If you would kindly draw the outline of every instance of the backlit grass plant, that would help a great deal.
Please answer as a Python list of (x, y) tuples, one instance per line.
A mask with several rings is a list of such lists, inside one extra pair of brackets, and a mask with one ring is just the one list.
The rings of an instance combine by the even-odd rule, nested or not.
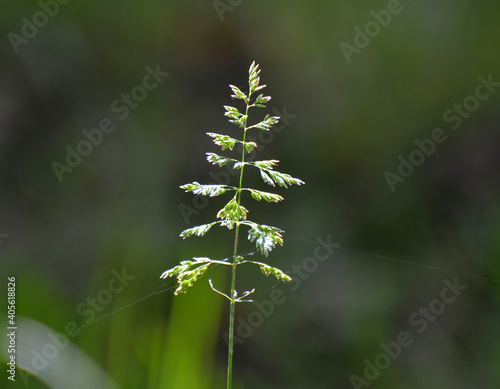
[(213, 197), (231, 193), (231, 198), (217, 214), (217, 220), (185, 230), (179, 235), (183, 238), (194, 236), (204, 236), (213, 226), (218, 225), (234, 231), (234, 249), (231, 257), (223, 260), (217, 260), (206, 257), (195, 257), (190, 260), (182, 261), (179, 265), (164, 272), (160, 278), (177, 277), (178, 285), (174, 295), (186, 292), (188, 288), (201, 278), (211, 265), (223, 265), (231, 268), (231, 284), (229, 293), (225, 293), (215, 288), (211, 280), (208, 280), (210, 287), (217, 293), (228, 299), (230, 304), (229, 323), (227, 389), (232, 389), (232, 377), (235, 307), (239, 302), (253, 302), (248, 298), (256, 289), (238, 293), (236, 289), (236, 274), (238, 266), (245, 264), (258, 265), (265, 276), (272, 275), (282, 281), (291, 281), (290, 277), (281, 270), (266, 263), (247, 259), (238, 252), (240, 233), (245, 228), (248, 240), (255, 243), (257, 251), (265, 257), (278, 245), (283, 245), (283, 231), (279, 228), (255, 222), (248, 219), (248, 209), (241, 204), (247, 193), (255, 200), (275, 203), (284, 199), (281, 195), (243, 186), (243, 179), (245, 168), (258, 169), (263, 182), (273, 187), (277, 185), (285, 188), (293, 184), (301, 185), (305, 182), (286, 174), (275, 170), (279, 160), (246, 160), (246, 154), (250, 154), (257, 146), (256, 142), (247, 141), (247, 131), (268, 131), (279, 121), (279, 117), (266, 115), (263, 120), (255, 124), (249, 124), (249, 112), (251, 108), (264, 108), (271, 97), (260, 94), (256, 97), (252, 96), (267, 86), (260, 85), (259, 66), (253, 62), (249, 70), (249, 87), (248, 94), (243, 93), (237, 86), (229, 85), (233, 93), (232, 98), (243, 101), (245, 105), (243, 113), (233, 106), (224, 106), (229, 121), (239, 127), (243, 136), (239, 139), (215, 133), (207, 133), (222, 150), (241, 151), (240, 159), (235, 159), (213, 153), (207, 153), (207, 160), (214, 165), (223, 166), (230, 164), (235, 171), (239, 171), (239, 181), (236, 186), (224, 185), (205, 185), (195, 182), (180, 186), (186, 191), (198, 195)]

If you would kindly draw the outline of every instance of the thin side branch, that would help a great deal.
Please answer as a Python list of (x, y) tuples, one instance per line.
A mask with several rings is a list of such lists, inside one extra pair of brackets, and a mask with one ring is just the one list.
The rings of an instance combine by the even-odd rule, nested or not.
[(230, 301), (232, 301), (231, 298), (224, 293), (218, 290), (214, 287), (211, 279), (209, 279), (209, 284), (212, 289), (213, 290), (217, 293), (223, 296), (229, 300)]
[(255, 292), (255, 288), (250, 291), (245, 291), (241, 297), (235, 299), (236, 302), (253, 302), (253, 300), (242, 300), (246, 297)]

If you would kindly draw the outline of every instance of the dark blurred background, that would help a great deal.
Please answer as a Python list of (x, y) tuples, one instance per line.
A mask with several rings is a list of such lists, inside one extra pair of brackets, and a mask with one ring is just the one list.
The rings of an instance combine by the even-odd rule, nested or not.
[[(192, 256), (228, 257), (232, 249), (232, 232), (215, 230), (203, 238), (179, 239), (182, 229), (212, 221), (225, 199), (195, 200), (178, 186), (195, 180), (204, 183), (229, 174), (205, 161), (205, 151), (217, 152), (206, 131), (240, 135), (224, 118), (223, 104), (232, 104), (228, 83), (246, 89), (249, 64), (254, 60), (262, 67), (261, 78), (272, 98), (266, 110), (255, 111), (254, 120), (267, 113), (284, 116), (283, 127), (258, 141), (263, 146), (258, 158), (281, 160), (280, 169), (304, 180), (307, 185), (279, 191), (286, 199), (281, 204), (247, 203), (251, 219), (285, 229), (285, 244), (271, 253), (269, 262), (285, 270), (303, 269), (293, 285), (278, 284), (251, 267), (237, 275), (239, 291), (257, 287), (254, 299), (261, 302), (282, 291), (284, 298), (264, 315), (252, 304), (237, 305), (240, 341), (235, 350), (235, 388), (281, 389), (402, 388), (500, 388), (499, 287), (500, 274), (499, 141), (500, 68), (498, 2), (425, 1), (152, 1), (16, 2), (2, 6), (0, 53), (0, 268), (3, 286), (9, 276), (16, 276), (17, 319), (27, 324), (18, 334), (18, 362), (38, 379), (19, 369), (15, 385), (2, 368), (0, 386), (39, 388), (208, 389), (225, 387), (227, 302), (208, 288), (209, 276), (223, 289), (229, 280), (225, 269), (215, 268), (185, 295), (174, 298), (171, 280), (165, 284), (158, 276), (165, 270)], [(106, 117), (115, 125), (87, 154), (57, 176), (54, 162), (66, 165), (67, 152), (86, 139), (81, 131), (97, 129)], [(442, 128), (446, 139), (425, 156), (414, 141), (430, 139), (435, 128)], [(324, 262), (312, 261), (318, 238), (339, 244)], [(401, 332), (409, 333), (411, 345), (394, 346)], [(148, 77), (150, 90), (138, 88), (149, 73), (157, 71), (157, 80)], [(392, 346), (393, 356), (385, 357), (381, 343)], [(269, 190), (250, 174), (248, 183)], [(7, 319), (6, 299), (2, 298), (2, 322)], [(132, 93), (138, 99), (126, 104), (123, 97)], [(7, 362), (6, 347), (2, 347), (0, 360)], [(449, 285), (463, 285), (454, 295)], [(408, 166), (410, 155), (419, 167)], [(481, 87), (480, 77), (491, 85)]]

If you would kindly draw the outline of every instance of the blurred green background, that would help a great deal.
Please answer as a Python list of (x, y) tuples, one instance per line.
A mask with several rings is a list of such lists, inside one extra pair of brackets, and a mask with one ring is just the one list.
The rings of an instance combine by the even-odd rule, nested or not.
[[(210, 276), (221, 288), (229, 282), (225, 269), (215, 268), (185, 295), (174, 298), (170, 286), (158, 278), (163, 271), (192, 256), (223, 258), (231, 254), (232, 232), (218, 231), (184, 241), (177, 236), (183, 229), (211, 221), (225, 199), (218, 198), (193, 204), (193, 197), (177, 187), (190, 181), (209, 182), (220, 169), (206, 163), (204, 152), (218, 150), (204, 132), (236, 133), (226, 120), (222, 106), (231, 103), (229, 83), (246, 89), (248, 67), (254, 59), (262, 68), (261, 78), (272, 98), (265, 113), (288, 115), (283, 131), (273, 132), (259, 157), (280, 159), (280, 169), (304, 180), (307, 185), (278, 192), (286, 197), (282, 204), (248, 203), (251, 219), (285, 229), (285, 245), (271, 253), (269, 262), (285, 270), (308, 264), (321, 237), (341, 246), (292, 286), (278, 284), (252, 268), (238, 276), (238, 290), (256, 288), (255, 301), (266, 301), (277, 289), (286, 297), (235, 350), (235, 389), (337, 389), (354, 387), (352, 374), (367, 380), (364, 370), (404, 330), (414, 339), (369, 382), (373, 388), (500, 388), (499, 288), (500, 264), (499, 152), (500, 94), (495, 85), (485, 100), (467, 99), (469, 110), (456, 130), (442, 116), (476, 92), (480, 76), (500, 81), (499, 2), (445, 1), (402, 1), (388, 21), (386, 1), (147, 1), (26, 2), (3, 4), (1, 19), (0, 108), (0, 270), (5, 294), (7, 276), (16, 275), (18, 320), (30, 319), (50, 327), (34, 337), (44, 345), (65, 343), (53, 334), (69, 332), (72, 322), (84, 327), (68, 338), (109, 378), (91, 388), (206, 389), (225, 387), (227, 314), (229, 305), (206, 284)], [(0, 387), (47, 388), (42, 377), (51, 372), (69, 376), (63, 389), (85, 387), (90, 374), (66, 347), (44, 349), (52, 357), (36, 379), (19, 371), (14, 385), (2, 368)], [(110, 118), (116, 126), (71, 172), (64, 173), (60, 183), (53, 169), (53, 162), (65, 163), (68, 145), (74, 149), (84, 138), (82, 131), (96, 129), (103, 118)], [(411, 175), (390, 189), (384, 173), (398, 174), (399, 155), (406, 159), (417, 147), (414, 141), (430, 138), (434, 128), (442, 128), (447, 136)], [(170, 73), (126, 114), (111, 107), (114, 101), (143, 83), (148, 67)], [(454, 279), (468, 288), (444, 308), (434, 301)], [(438, 312), (420, 334), (410, 320), (413, 313), (428, 306)], [(351, 45), (368, 24), (371, 34), (348, 62), (340, 46), (343, 41)], [(27, 350), (26, 361), (33, 361), (32, 334), (19, 330), (17, 343)], [(239, 320), (259, 317), (251, 303), (237, 306)], [(7, 320), (6, 298), (1, 298), (1, 321)], [(129, 275), (118, 289), (115, 272)], [(374, 10), (387, 26), (376, 28)], [(101, 302), (92, 310), (90, 298)], [(26, 24), (37, 22), (36, 32)]]

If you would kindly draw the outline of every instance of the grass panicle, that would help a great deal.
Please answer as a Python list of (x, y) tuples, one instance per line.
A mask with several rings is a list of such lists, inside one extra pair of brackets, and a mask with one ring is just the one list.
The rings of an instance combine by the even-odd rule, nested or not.
[(239, 160), (214, 153), (207, 153), (207, 161), (220, 167), (230, 164), (233, 169), (239, 172), (238, 186), (220, 185), (204, 185), (195, 181), (179, 187), (196, 195), (212, 197), (233, 193), (231, 197), (224, 207), (217, 212), (217, 220), (184, 230), (180, 235), (183, 239), (193, 236), (203, 237), (216, 224), (234, 231), (234, 243), (232, 261), (223, 261), (211, 259), (207, 257), (195, 257), (190, 260), (183, 261), (178, 265), (164, 272), (160, 278), (177, 277), (178, 285), (174, 295), (183, 293), (204, 275), (211, 265), (225, 265), (231, 267), (231, 284), (229, 293), (225, 293), (215, 288), (210, 278), (208, 282), (212, 290), (229, 300), (230, 306), (229, 323), (227, 389), (232, 389), (235, 304), (241, 302), (253, 302), (246, 298), (253, 293), (254, 289), (239, 294), (236, 289), (236, 272), (238, 266), (246, 263), (258, 266), (265, 276), (271, 275), (284, 282), (291, 281), (290, 277), (279, 269), (263, 262), (246, 260), (238, 252), (241, 228), (247, 229), (247, 239), (255, 244), (257, 251), (265, 257), (277, 246), (283, 244), (283, 230), (277, 227), (257, 223), (247, 218), (249, 211), (242, 203), (243, 193), (248, 192), (253, 200), (274, 203), (284, 200), (282, 195), (243, 186), (243, 179), (245, 168), (258, 169), (264, 183), (273, 187), (278, 186), (286, 188), (290, 185), (303, 185), (303, 181), (288, 174), (275, 170), (279, 160), (260, 160), (246, 161), (246, 155), (252, 153), (258, 144), (246, 140), (248, 131), (268, 131), (279, 121), (280, 117), (267, 115), (259, 122), (252, 125), (248, 124), (250, 108), (265, 108), (271, 97), (260, 94), (253, 99), (254, 93), (265, 88), (267, 85), (260, 85), (260, 67), (254, 61), (249, 68), (248, 94), (246, 94), (234, 85), (230, 85), (233, 99), (242, 100), (245, 104), (243, 112), (232, 106), (223, 106), (229, 122), (241, 128), (241, 138), (210, 132), (206, 134), (223, 150), (236, 151), (241, 145), (241, 154)]

